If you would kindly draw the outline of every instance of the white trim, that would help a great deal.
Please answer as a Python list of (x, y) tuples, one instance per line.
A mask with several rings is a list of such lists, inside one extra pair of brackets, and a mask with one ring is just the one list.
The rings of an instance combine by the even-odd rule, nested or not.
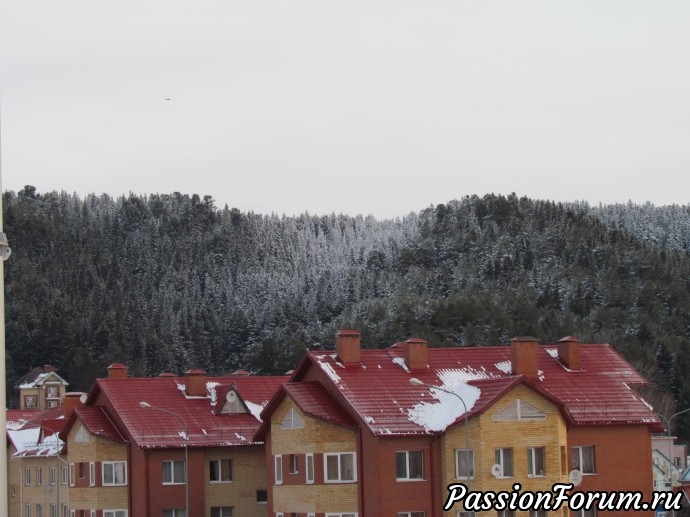
[[(127, 486), (127, 462), (122, 460), (118, 461), (105, 461), (101, 463), (101, 481), (103, 487), (120, 486)], [(123, 469), (124, 481), (120, 483), (115, 481), (116, 477), (115, 465), (123, 464)], [(107, 482), (105, 478), (106, 470), (106, 466), (112, 466), (112, 474), (113, 482)]]
[[(306, 453), (305, 458), (306, 458), (305, 463), (305, 470), (306, 484), (314, 484), (315, 480), (314, 460), (313, 453)], [(310, 475), (311, 472), (311, 477)]]
[(282, 455), (275, 455), (274, 460), (274, 484), (278, 485), (282, 485), (283, 481), (282, 464)]
[[(324, 453), (323, 456), (324, 480), (325, 483), (357, 483), (357, 467), (356, 452), (340, 452), (338, 453)], [(352, 456), (352, 479), (341, 479), (341, 458), (344, 456)], [(338, 479), (328, 479), (328, 457), (338, 457)]]

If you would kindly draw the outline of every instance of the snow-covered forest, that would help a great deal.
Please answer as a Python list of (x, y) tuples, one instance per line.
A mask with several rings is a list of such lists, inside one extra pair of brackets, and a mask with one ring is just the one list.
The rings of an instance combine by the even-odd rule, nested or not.
[[(355, 328), (361, 331), (365, 346), (384, 347), (413, 336), (426, 338), (432, 346), (467, 346), (500, 344), (517, 335), (531, 335), (549, 343), (571, 334), (586, 342), (610, 342), (662, 391), (670, 394), (680, 408), (690, 407), (690, 206), (619, 205), (592, 207), (582, 203), (564, 204), (507, 196), (468, 197), (390, 221), (336, 214), (287, 217), (249, 213), (215, 206), (213, 198), (179, 193), (122, 197), (41, 193), (29, 186), (22, 191), (4, 193), (5, 230), (14, 254), (5, 264), (9, 385), (32, 365), (55, 364), (74, 390), (85, 390), (114, 361), (126, 362), (134, 375), (154, 375), (199, 367), (214, 375), (242, 368), (258, 373), (282, 373), (294, 367), (306, 348), (331, 348), (338, 328)], [(686, 436), (690, 419), (681, 420), (679, 431)]]

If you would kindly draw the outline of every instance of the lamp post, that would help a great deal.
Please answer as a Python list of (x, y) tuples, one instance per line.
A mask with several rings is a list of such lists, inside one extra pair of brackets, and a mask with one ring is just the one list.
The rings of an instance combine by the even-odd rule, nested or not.
[(172, 415), (178, 418), (182, 423), (184, 430), (184, 447), (185, 469), (184, 471), (185, 475), (185, 517), (190, 517), (189, 510), (189, 489), (188, 466), (188, 444), (189, 436), (187, 423), (181, 415), (171, 410), (152, 405), (145, 401), (139, 401), (139, 407), (146, 409), (155, 409)]
[(470, 466), (469, 456), (470, 452), (469, 441), (468, 415), (467, 406), (462, 397), (456, 393), (447, 389), (437, 386), (428, 384), (423, 382), (417, 378), (413, 377), (409, 379), (410, 384), (417, 386), (423, 386), (448, 393), (458, 398), (462, 404), (464, 409), (464, 416), (465, 438), (466, 446), (465, 450), (467, 463), (466, 467), (467, 487), (469, 492), (471, 487)]
[[(669, 467), (669, 474), (670, 488), (673, 492), (673, 478), (672, 469), (673, 467), (671, 429), (671, 422), (675, 417), (690, 411), (690, 407), (681, 411), (677, 412), (673, 414), (668, 418), (661, 414), (657, 414), (657, 416), (663, 419), (666, 424), (668, 443), (669, 453), (668, 457)], [(672, 516), (675, 516), (675, 510), (672, 509)]]
[[(24, 425), (28, 424), (30, 425), (34, 425), (45, 431), (51, 431), (55, 444), (48, 445), (49, 449), (54, 449), (55, 456), (58, 461), (57, 464), (55, 481), (56, 487), (56, 510), (59, 515), (60, 509), (60, 485), (61, 483), (60, 462), (67, 464), (69, 463), (60, 457), (61, 445), (61, 441), (58, 436), (58, 433), (40, 424), (31, 423), (24, 419), (19, 419), (18, 422)], [(50, 484), (50, 471), (48, 474), (48, 487)], [(41, 443), (45, 443), (47, 437), (44, 436), (44, 438)], [(20, 469), (20, 483), (21, 481), (22, 473)]]

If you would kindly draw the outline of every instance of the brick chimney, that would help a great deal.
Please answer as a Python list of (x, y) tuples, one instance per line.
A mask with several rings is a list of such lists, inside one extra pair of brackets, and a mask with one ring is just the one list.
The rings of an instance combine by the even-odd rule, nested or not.
[(186, 394), (189, 396), (202, 397), (206, 397), (207, 393), (206, 384), (207, 383), (206, 372), (200, 369), (191, 369), (185, 372), (186, 382)]
[(355, 330), (340, 330), (336, 336), (336, 352), (338, 359), (345, 367), (352, 366), (359, 366), (361, 357), (361, 345), (359, 332)]
[(568, 336), (557, 341), (558, 349), (558, 357), (565, 367), (571, 370), (581, 370), (581, 356), (580, 352), (581, 342), (577, 337), (572, 336)]
[(411, 338), (403, 343), (403, 356), (406, 364), (409, 370), (414, 371), (426, 370), (428, 361), (428, 342), (420, 338)]
[(83, 406), (82, 397), (86, 398), (86, 394), (82, 392), (66, 392), (64, 396), (62, 403), (63, 409), (63, 414), (65, 419), (70, 417), (75, 408)]
[(121, 363), (113, 363), (107, 368), (108, 372), (108, 379), (119, 378), (117, 379), (124, 378), (124, 379), (128, 378), (128, 367)]
[(511, 344), (511, 355), (512, 375), (524, 375), (530, 377), (537, 377), (539, 368), (538, 360), (539, 342), (534, 337), (516, 337), (510, 340)]

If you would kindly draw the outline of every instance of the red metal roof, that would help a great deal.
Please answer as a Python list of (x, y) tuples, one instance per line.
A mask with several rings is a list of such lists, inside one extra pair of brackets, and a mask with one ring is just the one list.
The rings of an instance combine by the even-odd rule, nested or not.
[(74, 414), (84, 425), (91, 435), (95, 436), (119, 443), (126, 443), (125, 439), (117, 429), (104, 408), (95, 406), (82, 406), (74, 409)]
[[(134, 378), (120, 379), (114, 378), (98, 379), (86, 403), (91, 405), (101, 396), (107, 397), (112, 405), (117, 416), (124, 426), (123, 431), (141, 448), (178, 447), (204, 447), (253, 444), (252, 438), (260, 423), (258, 415), (282, 383), (288, 380), (286, 376), (266, 377), (239, 376), (235, 377), (206, 377), (207, 387), (227, 394), (228, 389), (220, 389), (229, 385), (234, 388), (250, 412), (246, 413), (216, 414), (216, 406), (225, 402), (224, 398), (216, 397), (215, 403), (208, 397), (190, 397), (184, 392), (185, 377)], [(143, 408), (138, 404), (143, 400), (155, 408)], [(185, 430), (189, 437), (185, 441)]]
[[(361, 355), (361, 365), (357, 367), (346, 367), (338, 362), (334, 351), (308, 352), (307, 361), (322, 369), (326, 376), (341, 391), (343, 399), (367, 424), (374, 434), (412, 434), (429, 432), (411, 418), (411, 413), (422, 401), (432, 405), (437, 402), (428, 387), (410, 385), (409, 378), (416, 377), (426, 384), (442, 386), (442, 378), (451, 376), (479, 389), (480, 395), (468, 413), (471, 416), (486, 409), (521, 376), (511, 376), (511, 346), (444, 348), (428, 348), (428, 368), (424, 371), (409, 372), (402, 361), (402, 347), (373, 350), (363, 349)], [(581, 345), (581, 370), (573, 371), (566, 369), (558, 358), (556, 346), (539, 346), (539, 378), (522, 380), (560, 406), (563, 413), (572, 425), (600, 425), (647, 424), (658, 427), (659, 421), (652, 409), (630, 386), (647, 383), (644, 378), (608, 344)], [(302, 363), (294, 379), (298, 381), (306, 366)], [(461, 417), (454, 420), (455, 425), (465, 417)]]

